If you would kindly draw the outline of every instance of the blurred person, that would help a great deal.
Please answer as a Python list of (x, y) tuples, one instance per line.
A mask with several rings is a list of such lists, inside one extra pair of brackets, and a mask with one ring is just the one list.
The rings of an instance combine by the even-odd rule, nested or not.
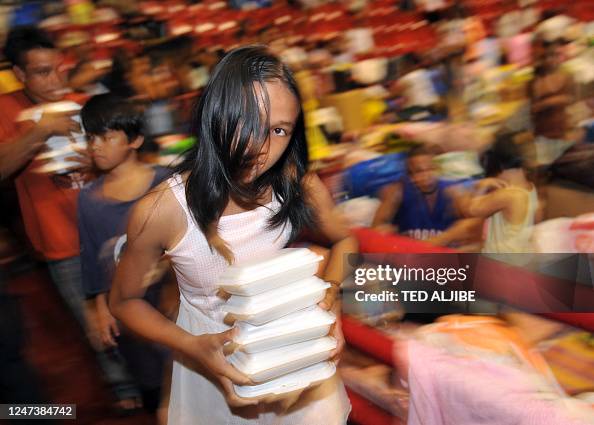
[[(130, 102), (109, 93), (92, 97), (82, 109), (81, 116), (89, 141), (94, 163), (103, 174), (97, 179), (82, 189), (79, 196), (78, 221), (81, 250), (82, 280), (85, 295), (93, 301), (97, 328), (107, 353), (116, 362), (121, 362), (123, 369), (130, 370), (134, 379), (119, 383), (114, 390), (120, 400), (136, 399), (136, 407), (140, 407), (140, 395), (145, 408), (153, 413), (157, 409), (163, 374), (164, 355), (157, 347), (139, 341), (121, 329), (109, 310), (107, 299), (116, 263), (125, 246), (125, 229), (129, 213), (136, 201), (168, 177), (168, 170), (160, 167), (155, 168), (139, 162), (137, 152), (144, 140), (142, 111)], [(152, 285), (147, 291), (146, 299), (154, 306), (158, 306), (161, 285)]]
[(473, 45), (477, 50), (481, 61), (486, 69), (496, 68), (501, 64), (502, 54), (502, 45), (501, 41), (494, 33), (489, 30), (486, 30), (485, 37), (478, 41)]
[(32, 172), (40, 164), (33, 158), (44, 146), (45, 141), (52, 135), (69, 135), (73, 131), (80, 131), (80, 125), (67, 115), (44, 114), (37, 123), (16, 121), (19, 115), (25, 109), (48, 102), (55, 102), (64, 99), (66, 77), (61, 69), (62, 56), (45, 34), (35, 29), (26, 27), (12, 30), (8, 36), (4, 52), (8, 60), (12, 63), (15, 75), (24, 85), (25, 89), (0, 96), (0, 143), (3, 147), (0, 151), (0, 168), (3, 177), (15, 176), (15, 183), (26, 232), (36, 253), (47, 261), (51, 276), (60, 293), (80, 324), (85, 324), (80, 272), (78, 234), (76, 226), (76, 207), (79, 188), (68, 176), (57, 176)]
[(519, 33), (506, 38), (502, 38), (501, 42), (507, 63), (516, 65), (519, 68), (527, 67), (531, 65), (533, 55), (532, 51), (533, 35), (529, 27), (524, 27)]
[(487, 219), (483, 253), (531, 253), (531, 242), (533, 225), (540, 220), (542, 212), (536, 187), (528, 178), (527, 173), (523, 167), (523, 153), (516, 135), (504, 134), (498, 136), (494, 146), (485, 153), (483, 160), (487, 178), (480, 181), (475, 185), (472, 191), (459, 192), (460, 196), (455, 199), (458, 207), (466, 217), (477, 217)]
[(455, 208), (454, 199), (448, 190), (455, 184), (439, 179), (432, 152), (420, 145), (409, 152), (407, 160), (408, 174), (399, 181), (382, 188), (379, 196), (381, 203), (373, 219), (372, 226), (380, 230), (396, 231), (414, 239), (423, 240), (439, 245), (463, 245), (470, 244), (476, 237), (477, 227), (477, 220), (461, 220)]
[(465, 47), (465, 37), (462, 30), (463, 20), (458, 8), (454, 6), (450, 6), (445, 11), (444, 18), (435, 24), (436, 30), (439, 37), (439, 46), (437, 53), (445, 69), (445, 83), (448, 90), (448, 100), (451, 104), (451, 98), (457, 98), (462, 97), (458, 94), (463, 90), (462, 65), (462, 57)]
[(429, 23), (435, 23), (441, 20), (443, 10), (447, 8), (447, 4), (445, 0), (414, 0), (417, 10), (421, 11), (426, 19)]
[[(0, 375), (2, 379), (0, 386), (0, 399), (3, 403), (20, 404), (41, 404), (49, 402), (42, 388), (37, 374), (26, 358), (24, 352), (26, 333), (24, 326), (24, 321), (19, 301), (14, 295), (9, 294), (6, 289), (8, 277), (4, 268), (6, 265), (3, 261), (0, 265)], [(12, 163), (17, 163), (13, 166), (20, 169), (27, 161), (26, 157), (21, 154), (18, 149), (10, 149), (10, 143), (0, 143), (0, 181), (11, 174)], [(20, 419), (18, 423), (29, 423)]]
[[(317, 176), (307, 173), (307, 148), (300, 100), (295, 81), (287, 68), (264, 47), (250, 46), (232, 50), (217, 66), (196, 108), (193, 120), (193, 133), (199, 140), (175, 176), (139, 202), (132, 211), (128, 229), (128, 245), (118, 266), (110, 297), (110, 306), (115, 317), (145, 338), (165, 345), (181, 356), (174, 364), (169, 411), (169, 425), (202, 423), (215, 424), (346, 424), (349, 404), (344, 387), (337, 375), (315, 387), (302, 391), (298, 397), (276, 403), (237, 397), (232, 384), (251, 385), (251, 380), (225, 361), (223, 346), (233, 339), (234, 330), (224, 323), (223, 299), (217, 295), (217, 276), (231, 264), (274, 253), (283, 248), (305, 228), (312, 226), (334, 243), (323, 279), (334, 284), (319, 307), (337, 312), (340, 304), (334, 300), (343, 277), (343, 254), (357, 250), (347, 228), (333, 213), (333, 203), (330, 195)], [(169, 321), (143, 300), (145, 274), (164, 253), (170, 257), (180, 286), (181, 304), (176, 324)], [(338, 356), (344, 342), (339, 324), (331, 332), (340, 342), (331, 356)]]
[(558, 40), (565, 33), (566, 29), (575, 23), (575, 19), (564, 14), (564, 9), (559, 9), (547, 10), (543, 12), (541, 20), (536, 27), (535, 32), (536, 37), (548, 43), (552, 43)]
[(507, 10), (497, 21), (495, 25), (495, 31), (498, 37), (503, 40), (507, 38), (512, 37), (520, 33), (524, 27), (523, 18), (521, 9), (519, 9), (517, 0), (503, 0), (500, 5)]
[(155, 52), (144, 54), (132, 59), (127, 78), (133, 91), (132, 98), (145, 103), (145, 111), (146, 135), (149, 142), (156, 137), (180, 132), (176, 112), (176, 106), (172, 98), (180, 88), (180, 83), (172, 69), (172, 65), (168, 58)]
[(465, 36), (466, 45), (471, 46), (476, 43), (477, 43), (483, 39), (487, 36), (487, 30), (484, 23), (480, 16), (476, 15), (471, 15), (469, 11), (462, 7), (462, 13), (464, 17), (462, 28)]
[(538, 9), (534, 7), (534, 2), (530, 2), (513, 0), (505, 0), (502, 6), (509, 10), (499, 18), (495, 26), (495, 30), (498, 37), (503, 40), (513, 37), (523, 32), (531, 32), (536, 23), (538, 23), (539, 17), (539, 13)]
[(542, 55), (538, 58), (535, 67), (535, 76), (528, 87), (531, 100), (531, 112), (534, 129), (537, 163), (542, 164), (551, 163), (570, 146), (566, 141), (567, 132), (569, 129), (566, 109), (573, 101), (573, 94), (574, 86), (571, 76), (560, 69), (560, 44), (556, 42), (550, 42), (542, 40)]
[(91, 41), (88, 36), (79, 39), (65, 40), (67, 44), (67, 50), (65, 53), (70, 56), (72, 63), (72, 67), (69, 71), (68, 76), (68, 86), (72, 89), (78, 92), (82, 92), (90, 95), (104, 93), (109, 90), (103, 85), (101, 80), (111, 72), (111, 60), (107, 59), (99, 61), (93, 59), (93, 49)]
[(403, 97), (403, 109), (399, 114), (406, 120), (413, 120), (426, 118), (434, 112), (440, 100), (434, 86), (431, 74), (423, 65), (422, 59), (417, 55), (413, 53), (409, 53), (403, 57), (402, 64), (402, 72), (401, 76), (396, 82), (391, 89), (392, 95)]
[[(36, 254), (46, 260), (52, 281), (82, 330), (86, 331), (91, 343), (95, 343), (94, 334), (88, 324), (88, 313), (83, 296), (77, 216), (77, 205), (80, 183), (70, 175), (52, 175), (33, 171), (41, 164), (33, 157), (43, 149), (46, 139), (55, 135), (68, 135), (74, 131), (80, 131), (80, 125), (67, 114), (43, 114), (38, 123), (17, 121), (20, 112), (34, 106), (65, 99), (66, 74), (62, 68), (62, 56), (45, 34), (37, 29), (25, 27), (13, 29), (8, 36), (4, 51), (7, 58), (12, 63), (15, 76), (25, 85), (23, 90), (0, 96), (0, 108), (3, 112), (0, 116), (0, 175), (3, 179), (15, 175), (15, 183), (26, 233)], [(113, 383), (120, 379), (121, 372), (99, 351), (96, 357), (108, 382)], [(67, 97), (80, 101), (80, 97)]]

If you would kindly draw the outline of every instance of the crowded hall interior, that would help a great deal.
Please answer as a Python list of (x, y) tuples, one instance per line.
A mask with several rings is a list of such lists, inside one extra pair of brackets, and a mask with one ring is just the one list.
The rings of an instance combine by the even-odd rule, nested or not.
[(41, 419), (103, 425), (581, 425), (594, 423), (594, 0), (0, 0), (0, 422), (23, 424)]

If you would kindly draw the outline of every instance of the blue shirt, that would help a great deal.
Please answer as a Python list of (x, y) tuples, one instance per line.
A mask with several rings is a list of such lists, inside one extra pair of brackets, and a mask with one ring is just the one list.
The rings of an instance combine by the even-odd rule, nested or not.
[(406, 175), (402, 180), (402, 199), (400, 207), (393, 220), (393, 224), (398, 226), (400, 232), (405, 234), (411, 238), (425, 240), (435, 236), (450, 227), (457, 219), (452, 200), (445, 190), (455, 183), (439, 180), (438, 179), (436, 193), (436, 200), (433, 209), (430, 210), (424, 195), (420, 191)]
[[(80, 191), (78, 203), (78, 223), (81, 253), (82, 277), (82, 283), (85, 296), (89, 298), (109, 291), (116, 265), (125, 245), (126, 239), (126, 228), (130, 210), (139, 198), (126, 202), (105, 198), (103, 194), (104, 176), (101, 177), (87, 185)], [(149, 190), (156, 186), (168, 177), (169, 170), (162, 167), (155, 167), (155, 174)]]

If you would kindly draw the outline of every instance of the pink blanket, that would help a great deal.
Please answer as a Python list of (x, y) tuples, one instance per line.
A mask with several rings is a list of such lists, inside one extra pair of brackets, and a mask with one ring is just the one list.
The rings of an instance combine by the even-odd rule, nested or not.
[(453, 355), (445, 351), (414, 340), (409, 340), (407, 349), (400, 349), (397, 354), (406, 356), (408, 361), (408, 384), (410, 388), (410, 399), (408, 425), (582, 425), (594, 423), (594, 416), (589, 405), (574, 399), (563, 397), (539, 375), (521, 367), (492, 360), (488, 361), (473, 356)]

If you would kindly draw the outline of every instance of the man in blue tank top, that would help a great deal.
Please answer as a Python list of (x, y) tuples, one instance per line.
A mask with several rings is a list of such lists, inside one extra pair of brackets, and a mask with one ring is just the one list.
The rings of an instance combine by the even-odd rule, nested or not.
[(455, 183), (439, 180), (432, 152), (421, 146), (412, 149), (409, 153), (407, 161), (408, 174), (398, 181), (384, 187), (380, 192), (381, 203), (374, 217), (373, 226), (381, 230), (393, 230), (415, 239), (428, 241), (440, 245), (450, 245), (456, 243), (466, 242), (476, 230), (477, 222), (460, 221), (454, 205), (454, 201), (448, 189)]

